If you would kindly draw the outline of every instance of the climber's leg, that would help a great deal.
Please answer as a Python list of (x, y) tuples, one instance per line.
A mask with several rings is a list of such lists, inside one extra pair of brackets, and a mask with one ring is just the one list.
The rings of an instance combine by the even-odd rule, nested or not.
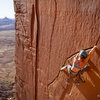
[(70, 77), (69, 82), (69, 84), (67, 84), (67, 89), (66, 87), (67, 91), (67, 92), (65, 93), (70, 94), (72, 87), (73, 83), (73, 79), (74, 78)]

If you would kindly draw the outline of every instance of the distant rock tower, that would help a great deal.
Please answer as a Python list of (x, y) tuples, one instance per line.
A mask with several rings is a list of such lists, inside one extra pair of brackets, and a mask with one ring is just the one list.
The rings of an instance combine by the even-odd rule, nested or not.
[[(100, 98), (100, 42), (98, 38), (99, 38), (100, 34), (100, 0), (14, 0), (15, 15), (16, 23), (15, 22), (16, 36), (15, 56), (16, 70), (16, 86), (17, 96), (18, 100), (74, 100), (99, 100)], [(52, 83), (48, 91), (47, 85), (55, 78), (58, 73), (60, 68), (63, 64), (66, 58), (78, 51), (82, 49), (88, 48), (94, 46), (97, 41), (98, 39), (97, 49), (96, 51), (91, 58), (88, 65), (91, 70), (89, 70), (86, 74), (86, 83), (81, 83), (78, 85), (73, 85), (70, 94), (71, 95), (67, 94), (67, 87), (64, 80), (57, 86)]]

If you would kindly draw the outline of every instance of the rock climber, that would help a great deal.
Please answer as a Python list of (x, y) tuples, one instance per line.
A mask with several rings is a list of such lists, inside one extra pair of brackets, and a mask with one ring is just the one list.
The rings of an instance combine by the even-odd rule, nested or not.
[(65, 69), (66, 67), (68, 71), (68, 73), (71, 77), (75, 77), (75, 76), (79, 75), (80, 79), (84, 82), (85, 82), (84, 78), (81, 77), (81, 75), (85, 70), (86, 72), (86, 70), (88, 66), (86, 65), (88, 61), (89, 60), (91, 55), (92, 55), (96, 48), (96, 46), (94, 46), (90, 51), (88, 54), (86, 50), (81, 50), (74, 58), (72, 66), (70, 64), (65, 66), (61, 68), (61, 71)]

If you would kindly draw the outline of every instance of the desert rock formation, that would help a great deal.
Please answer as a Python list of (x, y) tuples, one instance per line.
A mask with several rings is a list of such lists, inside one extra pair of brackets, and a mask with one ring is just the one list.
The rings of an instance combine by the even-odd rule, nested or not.
[[(100, 40), (98, 39), (100, 36), (100, 1), (98, 0), (14, 0), (15, 13), (16, 21), (15, 25), (16, 31), (16, 48), (15, 52), (16, 72), (16, 84), (17, 94), (18, 100), (100, 100)], [(77, 86), (73, 85), (70, 95), (66, 93), (67, 89), (63, 88), (61, 85), (54, 87), (49, 88), (50, 91), (49, 91), (52, 95), (48, 98), (48, 90), (47, 86), (56, 76), (63, 64), (66, 58), (78, 51), (82, 49), (87, 49), (85, 48), (93, 47), (97, 41), (98, 40), (96, 52), (94, 53), (89, 62), (89, 65), (91, 69), (85, 74), (88, 74), (87, 77), (86, 83), (81, 83)], [(64, 81), (63, 80), (62, 83), (65, 87)], [(51, 93), (52, 92), (55, 87), (55, 92)]]

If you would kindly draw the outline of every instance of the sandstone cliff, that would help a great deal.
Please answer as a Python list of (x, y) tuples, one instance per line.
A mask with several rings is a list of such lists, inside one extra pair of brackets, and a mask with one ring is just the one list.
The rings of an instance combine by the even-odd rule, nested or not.
[[(98, 39), (100, 35), (100, 1), (98, 0), (14, 0), (14, 4), (16, 15), (15, 13), (16, 21), (15, 25), (16, 31), (16, 48), (15, 52), (16, 72), (16, 84), (17, 94), (18, 100), (48, 100), (48, 90), (47, 86), (56, 76), (64, 62), (66, 58), (78, 51), (82, 49), (85, 49), (94, 46), (97, 41), (98, 40), (96, 52), (94, 53), (89, 62), (89, 65), (91, 69), (86, 73), (88, 78), (85, 83), (81, 83), (78, 86), (74, 85), (71, 89), (71, 93), (67, 95), (67, 86), (66, 89), (61, 86), (63, 85), (56, 86), (56, 89), (53, 85), (49, 89), (50, 94), (52, 94), (49, 98), (49, 100), (99, 100), (100, 98), (100, 42)], [(65, 81), (60, 82), (65, 86)], [(55, 88), (55, 92), (51, 92), (54, 90)]]

